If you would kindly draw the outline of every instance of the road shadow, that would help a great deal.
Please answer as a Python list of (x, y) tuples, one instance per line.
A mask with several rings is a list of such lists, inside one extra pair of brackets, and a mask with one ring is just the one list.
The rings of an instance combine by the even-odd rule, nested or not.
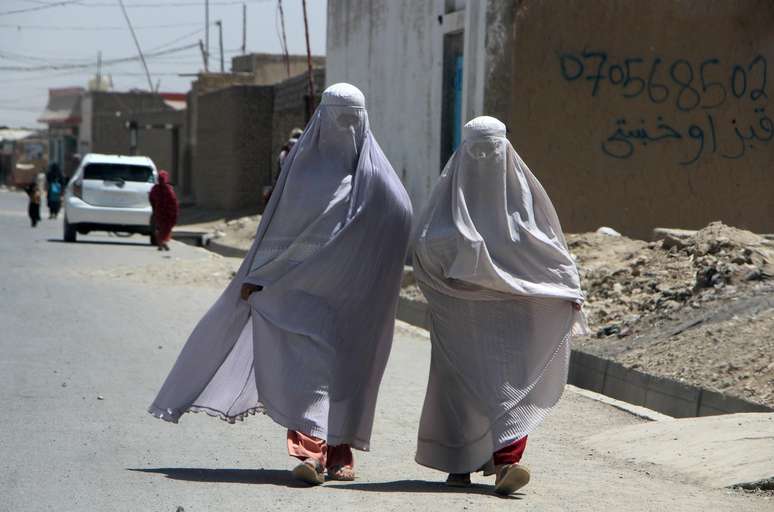
[(309, 486), (294, 479), (290, 471), (269, 469), (220, 469), (198, 468), (127, 468), (128, 471), (147, 473), (161, 474), (170, 479), (194, 482), (217, 483), (232, 483), (273, 485), (294, 488), (304, 488)]
[(155, 248), (152, 246), (146, 242), (129, 242), (106, 240), (78, 240), (75, 242), (65, 242), (61, 239), (47, 239), (46, 241), (50, 243), (72, 244), (81, 245), (96, 245), (119, 246), (129, 246), (140, 247)]
[(339, 483), (327, 487), (334, 489), (344, 489), (357, 491), (376, 492), (428, 493), (453, 494), (469, 494), (484, 495), (500, 499), (513, 499), (520, 500), (525, 495), (522, 493), (515, 493), (509, 496), (502, 496), (494, 493), (494, 487), (489, 485), (473, 484), (468, 487), (452, 487), (448, 486), (443, 482), (434, 482), (419, 480), (399, 480), (387, 482)]

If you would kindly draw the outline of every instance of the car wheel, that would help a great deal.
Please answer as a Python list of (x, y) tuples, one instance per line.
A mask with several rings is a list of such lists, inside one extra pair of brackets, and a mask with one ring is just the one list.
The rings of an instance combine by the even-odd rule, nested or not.
[(64, 241), (71, 243), (76, 242), (76, 236), (77, 238), (76, 230), (75, 226), (74, 226), (68, 222), (66, 216), (64, 219)]

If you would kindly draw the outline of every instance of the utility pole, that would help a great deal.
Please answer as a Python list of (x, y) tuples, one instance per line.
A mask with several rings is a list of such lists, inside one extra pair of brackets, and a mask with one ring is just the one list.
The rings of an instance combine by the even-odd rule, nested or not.
[(219, 39), (220, 61), (220, 69), (221, 73), (225, 73), (224, 66), (224, 58), (223, 41), (222, 20), (218, 20), (214, 23), (218, 26), (219, 32)]
[(147, 77), (149, 89), (152, 93), (153, 89), (153, 85), (149, 70), (143, 54), (138, 40), (124, 5), (123, 0), (117, 0), (122, 9), (125, 18), (129, 27), (131, 34), (136, 46)]
[(97, 61), (96, 84), (96, 90), (99, 91), (101, 90), (101, 83), (102, 77), (101, 73), (102, 63), (102, 56), (101, 51), (98, 51)]
[(205, 71), (208, 71), (209, 67), (208, 65), (209, 61), (210, 49), (210, 44), (209, 31), (210, 27), (209, 14), (209, 0), (205, 0), (205, 50), (204, 54), (205, 66)]
[(199, 42), (199, 46), (202, 56), (204, 67), (204, 71), (208, 73), (208, 69), (206, 51), (204, 47), (204, 44), (200, 38)]
[(246, 4), (243, 3), (242, 8), (243, 6), (242, 13), (242, 43), (241, 52), (243, 55), (246, 54), (246, 40), (247, 24), (246, 20), (247, 14), (247, 9)]
[(287, 78), (290, 78), (291, 74), (289, 57), (287, 43), (285, 27), (284, 11), (282, 4), (282, 0), (278, 0), (278, 7), (280, 15), (282, 37), (283, 55), (286, 67)]
[(307, 9), (306, 0), (302, 0), (304, 22), (307, 54), (308, 74), (309, 95), (308, 114), (310, 120), (315, 109), (315, 92), (313, 72), (310, 43), (308, 25)]

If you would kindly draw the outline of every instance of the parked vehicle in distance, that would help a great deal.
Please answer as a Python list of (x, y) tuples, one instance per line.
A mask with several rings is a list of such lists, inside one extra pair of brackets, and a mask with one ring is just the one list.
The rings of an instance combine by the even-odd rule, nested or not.
[(155, 230), (152, 224), (152, 210), (148, 196), (150, 190), (157, 181), (157, 170), (152, 160), (146, 157), (96, 154), (92, 153), (85, 156), (65, 189), (64, 204), (64, 241), (75, 242), (78, 233), (85, 234), (91, 231), (103, 231), (123, 233), (136, 233), (149, 236), (151, 245), (155, 245)]
[(28, 130), (0, 129), (0, 184), (10, 185), (22, 189), (36, 182), (39, 173), (47, 173), (48, 163), (48, 139)]

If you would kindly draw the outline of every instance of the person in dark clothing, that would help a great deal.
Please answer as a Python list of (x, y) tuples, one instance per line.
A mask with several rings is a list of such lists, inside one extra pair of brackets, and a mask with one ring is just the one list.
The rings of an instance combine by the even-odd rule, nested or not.
[(57, 218), (62, 202), (62, 195), (65, 183), (64, 176), (58, 164), (53, 162), (49, 167), (49, 171), (46, 175), (47, 197), (47, 204), (49, 211), (49, 219), (53, 219)]
[(171, 232), (177, 221), (179, 210), (179, 204), (173, 187), (169, 182), (169, 176), (166, 171), (160, 170), (158, 178), (158, 183), (154, 185), (149, 194), (149, 198), (153, 211), (157, 236), (157, 242), (159, 250), (170, 250), (168, 244), (171, 238)]
[(28, 209), (28, 214), (30, 218), (33, 229), (41, 219), (40, 214), (40, 209), (41, 197), (40, 190), (37, 184), (33, 183), (26, 188), (25, 190), (29, 198)]

